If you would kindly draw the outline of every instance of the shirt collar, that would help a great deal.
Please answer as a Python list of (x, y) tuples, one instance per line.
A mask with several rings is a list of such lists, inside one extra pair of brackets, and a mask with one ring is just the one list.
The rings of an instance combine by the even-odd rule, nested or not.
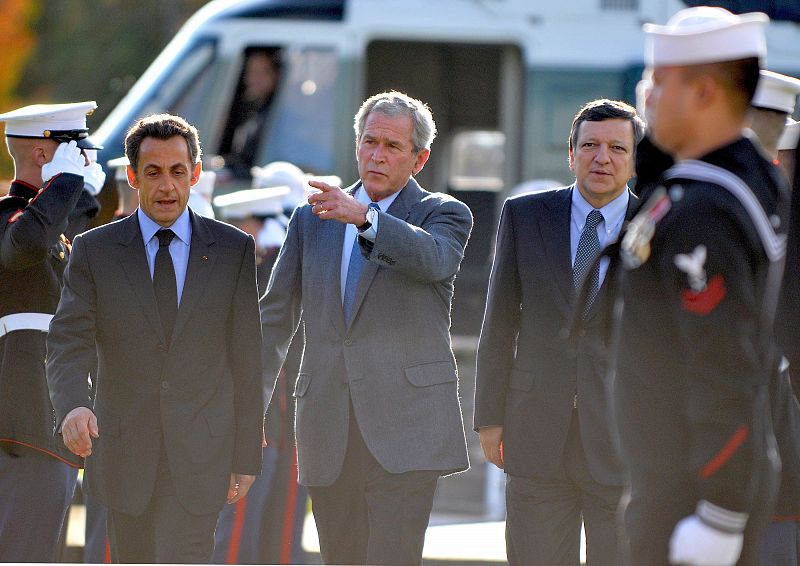
[[(623, 221), (627, 210), (629, 197), (629, 191), (626, 185), (625, 190), (617, 197), (598, 210), (602, 213), (607, 231), (611, 230)], [(582, 195), (577, 185), (574, 184), (572, 194), (572, 206), (573, 214), (577, 213), (576, 217), (580, 230), (584, 227), (588, 214), (595, 208), (588, 203)]]
[[(173, 224), (169, 227), (184, 244), (189, 245), (191, 235), (189, 210), (187, 206)], [(137, 217), (145, 245), (152, 239), (156, 232), (163, 228), (148, 216), (141, 208), (137, 208)]]
[[(376, 203), (382, 212), (386, 212), (399, 195), (402, 189), (380, 200)], [(373, 202), (369, 197), (363, 185), (361, 185), (355, 192), (354, 196), (358, 202), (368, 205)]]

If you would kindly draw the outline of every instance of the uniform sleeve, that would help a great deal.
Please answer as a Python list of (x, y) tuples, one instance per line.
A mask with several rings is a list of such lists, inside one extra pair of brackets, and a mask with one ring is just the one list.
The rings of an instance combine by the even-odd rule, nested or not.
[(262, 362), (260, 353), (261, 335), (255, 265), (255, 243), (253, 237), (248, 237), (243, 252), (240, 270), (233, 299), (231, 323), (229, 331), (227, 349), (233, 377), (236, 432), (234, 449), (233, 472), (257, 476), (261, 467), (261, 447), (265, 401), (262, 391)]
[[(658, 267), (679, 333), (684, 360), (685, 376), (675, 376), (677, 386), (686, 386), (685, 418), (690, 426), (689, 450), (692, 473), (697, 477), (700, 498), (731, 511), (742, 512), (749, 510), (752, 498), (751, 479), (753, 463), (753, 422), (757, 386), (766, 383), (766, 373), (762, 371), (758, 353), (758, 322), (760, 309), (758, 273), (756, 267), (762, 260), (730, 213), (709, 202), (701, 202), (691, 205), (691, 216), (678, 213), (665, 227), (664, 252), (659, 254)], [(697, 223), (698, 217), (708, 221)]]
[(47, 336), (47, 360), (46, 371), (51, 400), (56, 413), (56, 422), (59, 426), (65, 416), (73, 409), (80, 406), (92, 407), (87, 376), (96, 370), (96, 292), (84, 239), (79, 236), (74, 240), (72, 252), (65, 274), (61, 297)]
[(431, 211), (421, 226), (416, 226), (385, 213), (379, 213), (379, 229), (373, 245), (369, 245), (364, 238), (358, 238), (365, 256), (369, 260), (423, 282), (437, 282), (444, 281), (455, 275), (458, 271), (473, 224), (472, 214), (466, 205), (454, 199), (441, 199)]
[(14, 271), (25, 269), (41, 261), (45, 258), (49, 248), (57, 243), (61, 234), (66, 230), (68, 217), (75, 207), (83, 186), (83, 178), (77, 175), (63, 173), (53, 177), (50, 181), (29, 203), (25, 208), (7, 211), (0, 216), (2, 235), (0, 239), (0, 264), (5, 269)]
[(520, 317), (521, 294), (520, 281), (517, 264), (513, 217), (510, 204), (507, 200), (502, 212), (497, 235), (496, 251), (491, 273), (485, 313), (478, 347), (474, 418), (474, 430), (484, 426), (504, 424), (506, 394), (513, 364)]

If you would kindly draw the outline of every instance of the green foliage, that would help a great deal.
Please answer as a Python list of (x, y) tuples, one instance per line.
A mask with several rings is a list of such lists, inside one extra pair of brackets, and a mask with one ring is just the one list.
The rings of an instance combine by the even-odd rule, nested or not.
[(19, 97), (28, 103), (63, 102), (86, 100), (97, 100), (99, 107), (89, 124), (96, 128), (174, 35), (187, 18), (208, 0), (46, 0), (34, 29), (38, 42), (19, 86)]

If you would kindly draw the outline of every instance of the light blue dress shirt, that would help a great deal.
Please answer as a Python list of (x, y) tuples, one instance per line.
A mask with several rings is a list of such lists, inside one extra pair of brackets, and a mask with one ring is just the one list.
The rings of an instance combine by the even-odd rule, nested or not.
[[(192, 231), (188, 207), (183, 212), (169, 228), (176, 234), (169, 246), (169, 250), (175, 271), (177, 288), (178, 304), (180, 304), (187, 271)], [(155, 258), (159, 248), (159, 242), (156, 234), (162, 227), (148, 216), (140, 208), (136, 211), (145, 247), (150, 275), (152, 280), (154, 272)]]
[[(598, 210), (602, 213), (604, 220), (598, 224), (597, 229), (600, 246), (603, 248), (612, 243), (618, 238), (624, 221), (629, 199), (629, 192), (627, 188), (616, 198)], [(580, 237), (586, 223), (588, 215), (595, 208), (585, 200), (576, 184), (572, 190), (570, 233), (571, 259), (571, 265), (574, 265)], [(609, 258), (605, 257), (601, 259), (599, 271), (599, 282), (602, 286), (609, 263)]]
[[(354, 241), (358, 233), (357, 227), (353, 224), (346, 224), (342, 252), (342, 260), (340, 272), (341, 297), (344, 298), (347, 277), (347, 273)], [(377, 204), (381, 212), (385, 213), (400, 193), (398, 190), (397, 192), (377, 202)], [(354, 197), (358, 202), (368, 205), (372, 202), (362, 184), (355, 192)], [(368, 229), (360, 235), (373, 242), (377, 235), (379, 214), (374, 224)]]

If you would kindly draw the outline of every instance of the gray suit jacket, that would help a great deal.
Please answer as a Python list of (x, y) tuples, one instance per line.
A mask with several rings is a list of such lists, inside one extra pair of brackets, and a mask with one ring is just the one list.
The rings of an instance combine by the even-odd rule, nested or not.
[(76, 406), (93, 407), (88, 395), (86, 376), (98, 361), (94, 407), (100, 432), (86, 465), (89, 491), (111, 508), (134, 516), (143, 511), (153, 492), (162, 437), (179, 501), (190, 513), (205, 514), (219, 511), (224, 504), (231, 472), (256, 475), (260, 471), (264, 405), (261, 382), (260, 337), (255, 270), (254, 240), (244, 233), (228, 225), (191, 213), (192, 235), (185, 283), (171, 343), (164, 337), (139, 225), (135, 215), (76, 236), (60, 301), (47, 338), (47, 378), (58, 423)]
[[(458, 394), (457, 372), (449, 332), (453, 285), (472, 226), (472, 215), (464, 204), (447, 195), (425, 191), (411, 178), (386, 213), (380, 213), (377, 237), (373, 244), (359, 237), (362, 255), (367, 259), (356, 294), (352, 323), (347, 327), (342, 308), (340, 271), (345, 224), (318, 219), (307, 205), (296, 210), (261, 306), (266, 373), (274, 381), (292, 335), (302, 317), (306, 346), (294, 393), (297, 403), (296, 432), (301, 484), (315, 486), (331, 485), (338, 476), (346, 453), (350, 399), (364, 440), (375, 458), (388, 472), (399, 473), (414, 470), (438, 470), (445, 474), (469, 468)], [(347, 190), (352, 193), (359, 187), (358, 183)]]

